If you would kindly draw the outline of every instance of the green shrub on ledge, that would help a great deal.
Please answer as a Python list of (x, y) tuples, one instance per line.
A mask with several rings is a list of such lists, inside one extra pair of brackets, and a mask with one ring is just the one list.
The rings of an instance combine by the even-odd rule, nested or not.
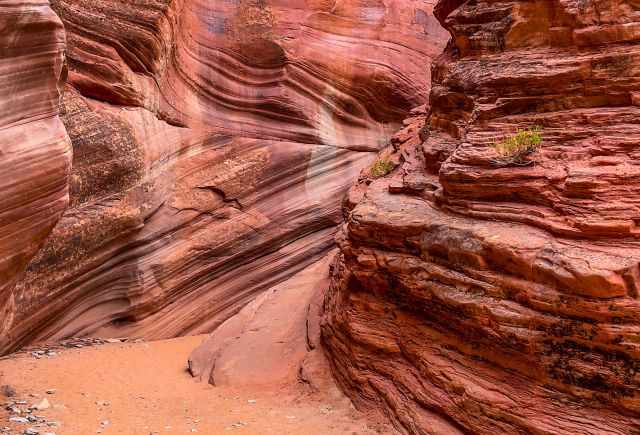
[(534, 163), (524, 159), (538, 149), (542, 143), (542, 128), (539, 126), (533, 126), (526, 129), (518, 129), (515, 135), (506, 137), (502, 141), (491, 144), (501, 158), (502, 163), (510, 164), (524, 165)]
[(375, 162), (371, 168), (370, 173), (372, 177), (377, 178), (384, 176), (388, 174), (393, 170), (395, 166), (391, 160), (384, 158)]

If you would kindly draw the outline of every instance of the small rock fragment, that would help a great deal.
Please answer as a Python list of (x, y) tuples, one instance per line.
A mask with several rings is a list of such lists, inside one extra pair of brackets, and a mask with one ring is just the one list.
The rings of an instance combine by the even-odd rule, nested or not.
[(333, 410), (332, 406), (328, 405), (327, 405), (320, 407), (320, 412), (324, 414), (330, 414)]
[(19, 407), (11, 405), (4, 408), (7, 410), (11, 413), (16, 414), (21, 414), (22, 412), (22, 411)]
[(49, 401), (45, 398), (39, 402), (31, 406), (30, 409), (35, 410), (42, 410), (49, 409), (51, 406)]

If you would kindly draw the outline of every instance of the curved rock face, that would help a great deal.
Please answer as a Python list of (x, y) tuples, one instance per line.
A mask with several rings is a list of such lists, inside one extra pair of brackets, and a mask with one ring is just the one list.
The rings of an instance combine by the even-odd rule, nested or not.
[[(325, 305), (323, 339), (342, 387), (363, 407), (380, 407), (403, 432), (426, 434), (478, 433), (595, 434), (640, 433), (639, 265), (640, 261), (638, 159), (640, 46), (637, 42), (640, 14), (631, 3), (440, 1), (435, 12), (454, 38), (434, 67), (429, 114), (416, 112), (379, 159), (398, 164), (388, 176), (376, 179), (365, 174), (349, 194), (344, 207), (347, 220), (339, 240), (341, 250)], [(522, 167), (500, 158), (491, 143), (533, 125), (542, 127), (543, 144)]]
[(173, 124), (208, 129), (216, 127), (238, 134), (354, 148), (376, 149), (384, 143), (410, 108), (427, 100), (430, 79), (423, 66), (440, 53), (447, 35), (432, 15), (432, 3), (415, 0), (389, 1), (335, 1), (331, 2), (246, 0), (228, 1), (181, 0), (134, 3), (132, 7), (112, 0), (90, 1), (54, 0), (54, 6), (65, 22), (70, 44), (70, 82), (85, 95), (110, 102), (144, 107)]
[(14, 292), (14, 286), (23, 274), (27, 264), (41, 246), (68, 203), (68, 178), (71, 156), (70, 143), (58, 115), (59, 92), (63, 78), (63, 70), (65, 39), (62, 24), (46, 1), (9, 1), (0, 2), (0, 338), (11, 328), (18, 305), (29, 303)]
[(332, 246), (336, 226), (342, 219), (339, 202), (350, 184), (396, 129), (409, 108), (426, 100), (430, 82), (424, 68), (441, 49), (446, 36), (433, 17), (431, 3), (415, 0), (375, 2), (346, 1), (334, 2), (165, 0), (124, 2), (113, 0), (51, 0), (52, 7), (62, 19), (67, 35), (68, 79), (62, 102), (62, 118), (73, 145), (73, 167), (70, 181), (71, 205), (14, 289), (23, 302), (12, 308), (13, 326), (0, 340), (0, 351), (7, 351), (33, 341), (80, 335), (135, 335), (158, 338), (211, 331), (261, 292), (290, 277), (322, 257)]

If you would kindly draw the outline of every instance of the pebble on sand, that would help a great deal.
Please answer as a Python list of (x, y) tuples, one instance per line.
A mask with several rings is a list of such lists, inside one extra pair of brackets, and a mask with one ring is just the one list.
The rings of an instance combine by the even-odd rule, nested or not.
[(50, 408), (51, 406), (50, 401), (49, 403), (48, 399), (44, 398), (40, 402), (33, 404), (30, 408), (30, 409), (35, 410), (45, 410)]

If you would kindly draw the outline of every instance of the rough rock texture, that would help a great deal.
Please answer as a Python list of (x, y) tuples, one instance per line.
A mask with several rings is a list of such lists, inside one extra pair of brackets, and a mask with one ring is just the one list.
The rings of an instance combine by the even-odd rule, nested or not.
[(66, 29), (68, 77), (61, 107), (62, 119), (73, 144), (73, 164), (69, 184), (70, 206), (12, 291), (10, 318), (0, 339), (0, 353), (34, 341), (81, 335), (167, 337), (211, 331), (260, 293), (312, 264), (332, 248), (336, 224), (341, 222), (340, 202), (344, 192), (398, 126), (409, 108), (427, 100), (430, 82), (424, 67), (441, 51), (447, 35), (432, 16), (432, 4), (422, 0), (308, 2), (244, 0), (238, 2), (191, 0), (50, 0)]
[(58, 103), (64, 76), (63, 70), (65, 38), (62, 24), (46, 1), (29, 0), (23, 1), (3, 0), (0, 4), (0, 337), (4, 336), (11, 324), (17, 309), (13, 287), (20, 278), (30, 260), (41, 246), (65, 208), (69, 199), (67, 182), (70, 168), (71, 150), (69, 141), (58, 115)]
[[(325, 305), (322, 336), (340, 384), (360, 406), (381, 408), (403, 432), (418, 434), (635, 434), (640, 433), (640, 307), (638, 299), (640, 248), (640, 175), (638, 139), (640, 135), (639, 81), (640, 49), (640, 14), (636, 4), (606, 1), (508, 2), (440, 1), (435, 13), (454, 38), (435, 64), (429, 114), (416, 111), (380, 158), (398, 164), (388, 176), (374, 180), (364, 172), (360, 184), (351, 190), (343, 208), (347, 219), (339, 240), (340, 252)], [(543, 146), (530, 157), (530, 166), (510, 166), (499, 159), (490, 143), (523, 127), (542, 125)]]

